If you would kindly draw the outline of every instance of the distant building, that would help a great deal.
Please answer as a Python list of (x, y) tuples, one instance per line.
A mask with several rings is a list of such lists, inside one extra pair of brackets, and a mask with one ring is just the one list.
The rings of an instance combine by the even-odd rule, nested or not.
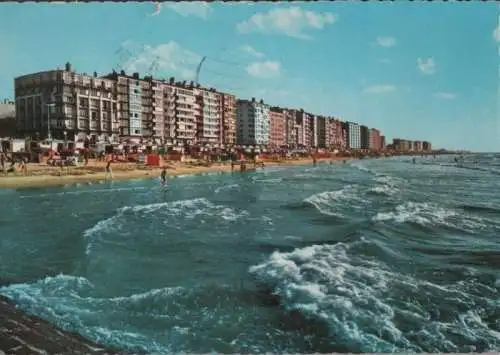
[(380, 131), (374, 128), (373, 128), (371, 129), (370, 130), (370, 141), (369, 148), (372, 150), (377, 151), (381, 149), (382, 149), (381, 138)]
[(422, 143), (423, 151), (429, 152), (432, 151), (432, 147), (431, 143), (427, 141), (423, 141)]
[(344, 128), (346, 132), (347, 138), (347, 148), (350, 149), (361, 149), (361, 136), (360, 125), (356, 123), (348, 121), (344, 123)]
[(317, 147), (320, 148), (329, 148), (330, 141), (329, 137), (330, 137), (329, 127), (330, 129), (329, 120), (329, 119), (325, 117), (321, 116), (317, 116), (316, 119), (316, 139)]
[(269, 106), (264, 103), (263, 100), (257, 101), (253, 98), (252, 100), (238, 100), (236, 112), (237, 114), (237, 143), (244, 145), (268, 145), (269, 141)]
[(204, 89), (194, 88), (193, 91), (197, 99), (198, 108), (197, 115), (197, 130), (196, 143), (202, 145), (212, 147), (218, 146), (221, 142), (221, 123), (222, 117), (220, 110), (221, 94), (215, 91), (215, 89)]
[(0, 101), (0, 119), (10, 117), (15, 117), (15, 102), (7, 99)]
[(269, 146), (275, 148), (279, 148), (284, 146), (288, 143), (286, 139), (287, 123), (286, 114), (281, 109), (273, 107), (271, 108), (269, 113), (270, 127)]
[(361, 148), (362, 149), (369, 149), (370, 147), (370, 132), (368, 127), (364, 125), (360, 125), (360, 138), (361, 144), (360, 142)]
[(221, 130), (222, 132), (221, 136), (222, 144), (226, 146), (231, 146), (236, 144), (236, 97), (233, 95), (225, 93), (222, 93), (221, 100), (222, 127)]
[(385, 150), (386, 148), (386, 137), (383, 135), (381, 135), (380, 138), (380, 146), (382, 150)]
[(393, 144), (392, 145), (394, 150), (400, 152), (408, 152), (410, 151), (412, 146), (411, 141), (403, 139), (398, 138), (394, 138), (393, 140)]

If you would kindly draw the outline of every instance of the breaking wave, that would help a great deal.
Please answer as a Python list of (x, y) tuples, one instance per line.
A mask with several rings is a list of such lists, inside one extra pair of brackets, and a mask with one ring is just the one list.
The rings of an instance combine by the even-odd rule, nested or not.
[[(208, 223), (216, 221), (219, 223), (231, 223), (249, 215), (245, 210), (237, 211), (231, 208), (221, 205), (215, 204), (204, 198), (195, 198), (197, 199), (182, 200), (142, 205), (128, 206), (123, 207), (117, 210), (116, 214), (106, 219), (101, 220), (91, 227), (84, 231), (83, 235), (87, 243), (86, 255), (90, 254), (95, 243), (110, 235), (113, 236), (119, 235), (121, 238), (132, 235), (136, 224), (142, 226), (144, 219), (150, 221), (150, 228), (159, 227), (164, 229), (166, 227), (171, 228), (182, 229), (185, 225), (186, 221), (194, 221), (198, 224), (204, 225)], [(140, 230), (144, 231), (143, 226)]]
[(432, 283), (392, 269), (386, 264), (375, 259), (359, 256), (359, 249), (373, 242), (362, 240), (351, 244), (317, 245), (297, 249), (289, 253), (274, 252), (266, 261), (249, 269), (259, 282), (267, 285), (280, 299), (283, 306), (289, 311), (298, 311), (305, 316), (324, 323), (328, 328), (331, 343), (336, 346), (337, 351), (369, 352), (479, 352), (498, 349), (500, 335), (498, 291), (492, 286), (469, 281)]

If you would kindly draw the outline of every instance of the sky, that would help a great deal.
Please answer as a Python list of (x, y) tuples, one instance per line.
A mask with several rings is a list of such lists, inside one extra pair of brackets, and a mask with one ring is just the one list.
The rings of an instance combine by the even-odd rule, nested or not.
[(312, 113), (333, 116), (379, 129), (388, 137), (431, 141), (434, 147), (480, 151), (500, 151), (500, 7), (493, 2), (452, 3), (448, 2), (378, 2), (202, 3), (163, 3), (159, 7), (152, 3), (20, 3), (0, 4), (0, 98), (13, 98), (13, 78), (19, 75), (60, 68), (69, 60), (77, 72), (107, 74), (113, 69), (165, 78), (173, 76), (179, 80), (195, 80), (196, 69), (202, 57), (207, 57), (200, 70), (199, 83), (235, 94), (239, 98), (262, 98), (266, 103), (304, 110)]

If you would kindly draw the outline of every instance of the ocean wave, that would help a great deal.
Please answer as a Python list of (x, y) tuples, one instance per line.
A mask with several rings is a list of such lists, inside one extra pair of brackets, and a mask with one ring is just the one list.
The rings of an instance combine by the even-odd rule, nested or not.
[(284, 331), (268, 320), (262, 320), (257, 301), (263, 305), (270, 305), (268, 298), (252, 289), (233, 288), (227, 285), (209, 285), (186, 288), (178, 287), (165, 287), (118, 297), (106, 297), (100, 294), (98, 287), (86, 278), (67, 275), (60, 275), (53, 277), (47, 277), (34, 283), (26, 284), (15, 284), (0, 288), (0, 293), (13, 300), (24, 310), (51, 322), (67, 331), (77, 332), (95, 342), (106, 346), (115, 347), (128, 351), (146, 353), (177, 353), (181, 352), (208, 353), (212, 352), (233, 353), (245, 352), (260, 353), (268, 351), (281, 353), (294, 348), (294, 342), (300, 344), (300, 339), (290, 341), (293, 331)]
[(462, 230), (471, 233), (476, 233), (480, 231), (495, 230), (499, 225), (493, 221), (488, 219), (464, 214), (452, 209), (443, 207), (435, 203), (425, 202), (412, 202), (410, 201), (396, 206), (395, 210), (388, 212), (379, 212), (371, 219), (376, 222), (385, 221), (391, 221), (397, 223), (416, 223), (423, 226), (444, 226), (450, 228)]
[(353, 210), (359, 211), (364, 209), (367, 203), (367, 201), (361, 197), (359, 190), (359, 186), (353, 185), (348, 185), (339, 190), (321, 192), (313, 195), (305, 199), (304, 202), (313, 206), (322, 214), (331, 216), (340, 217), (342, 218), (347, 216), (347, 213)]
[(390, 196), (391, 196), (397, 193), (399, 190), (393, 186), (387, 185), (379, 185), (369, 189), (369, 192), (377, 195)]
[(239, 184), (228, 184), (230, 185), (225, 185), (218, 187), (214, 190), (214, 193), (217, 194), (221, 192), (222, 191), (234, 189), (239, 187)]
[(259, 283), (266, 284), (280, 299), (283, 306), (289, 311), (298, 311), (305, 316), (322, 322), (329, 328), (331, 343), (341, 349), (354, 352), (461, 352), (498, 350), (499, 326), (490, 322), (500, 310), (496, 290), (482, 285), (480, 294), (472, 291), (474, 284), (462, 282), (439, 285), (391, 270), (385, 263), (358, 255), (357, 246), (368, 241), (360, 241), (351, 244), (313, 245), (286, 253), (274, 252), (264, 263), (251, 267), (249, 271), (254, 275)]
[[(140, 186), (138, 187), (133, 187), (111, 188), (104, 189), (82, 190), (66, 191), (46, 193), (41, 194), (29, 195), (21, 195), (20, 198), (23, 199), (28, 199), (43, 198), (59, 196), (74, 195), (88, 194), (101, 193), (112, 193), (130, 191), (138, 191), (148, 189), (151, 187)], [(77, 186), (82, 186), (81, 184)]]
[(106, 219), (101, 220), (83, 232), (83, 236), (87, 241), (86, 255), (90, 254), (95, 243), (109, 235), (117, 235), (126, 236), (131, 234), (130, 230), (136, 220), (140, 220), (158, 218), (162, 224), (172, 227), (178, 226), (180, 228), (185, 224), (186, 220), (200, 220), (201, 224), (207, 223), (206, 219), (216, 219), (218, 222), (231, 223), (249, 215), (245, 210), (238, 211), (226, 206), (215, 204), (204, 198), (196, 198), (194, 199), (173, 201), (142, 205), (126, 206), (121, 208), (112, 216)]

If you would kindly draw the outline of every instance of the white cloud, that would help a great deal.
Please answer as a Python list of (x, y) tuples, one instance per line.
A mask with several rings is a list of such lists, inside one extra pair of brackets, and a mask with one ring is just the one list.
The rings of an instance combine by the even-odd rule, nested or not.
[(264, 53), (258, 51), (251, 46), (249, 45), (244, 45), (240, 47), (240, 50), (255, 57), (260, 58), (264, 56)]
[(443, 99), (451, 100), (456, 98), (457, 95), (455, 93), (445, 92), (437, 92), (432, 95), (436, 98)]
[(177, 3), (173, 2), (169, 3), (163, 3), (162, 6), (170, 9), (185, 17), (192, 16), (198, 17), (206, 20), (213, 11), (213, 8), (206, 2), (196, 2), (181, 2)]
[(375, 94), (380, 94), (392, 92), (396, 90), (396, 88), (394, 85), (386, 84), (381, 84), (377, 85), (374, 85), (365, 87), (363, 90), (364, 93)]
[(258, 32), (266, 34), (284, 34), (288, 36), (303, 39), (310, 39), (310, 36), (303, 32), (308, 29), (322, 29), (326, 26), (334, 23), (337, 19), (337, 15), (330, 13), (320, 13), (312, 11), (304, 10), (296, 6), (286, 8), (275, 8), (265, 13), (257, 13), (253, 15), (247, 20), (237, 24), (237, 28), (238, 32), (244, 34), (252, 32)]
[(396, 45), (397, 41), (394, 37), (377, 37), (376, 42), (377, 45), (388, 48)]
[(500, 20), (499, 18), (499, 23), (498, 25), (493, 32), (493, 37), (495, 41), (500, 42)]
[(255, 62), (248, 65), (246, 69), (248, 74), (255, 77), (262, 78), (269, 78), (278, 77), (281, 72), (281, 66), (280, 62), (274, 61), (265, 61), (263, 62)]
[(417, 64), (419, 69), (421, 73), (429, 75), (435, 73), (437, 69), (436, 63), (432, 57), (430, 57), (426, 59), (420, 58), (417, 59)]
[[(138, 72), (142, 75), (148, 75), (152, 67), (156, 66), (158, 73), (164, 72), (165, 75), (178, 76), (188, 80), (193, 80), (195, 76), (195, 69), (202, 56), (183, 48), (179, 44), (174, 41), (169, 41), (168, 43), (151, 46), (147, 45), (141, 46), (131, 42), (126, 43), (126, 47), (132, 48), (128, 51), (135, 54), (123, 64), (124, 71), (130, 72)], [(133, 50), (134, 46), (137, 49)]]

